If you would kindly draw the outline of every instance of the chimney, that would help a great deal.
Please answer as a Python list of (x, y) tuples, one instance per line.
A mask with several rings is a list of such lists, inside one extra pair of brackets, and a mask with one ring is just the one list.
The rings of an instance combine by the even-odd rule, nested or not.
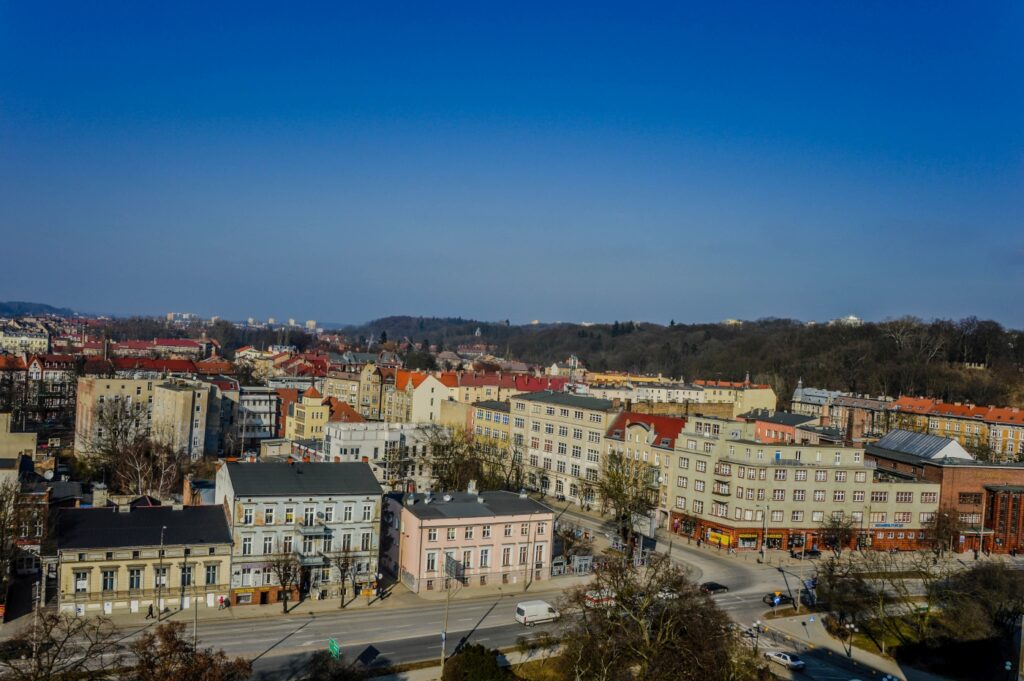
[(96, 483), (93, 487), (93, 507), (99, 508), (107, 506), (108, 494), (106, 485), (102, 483)]

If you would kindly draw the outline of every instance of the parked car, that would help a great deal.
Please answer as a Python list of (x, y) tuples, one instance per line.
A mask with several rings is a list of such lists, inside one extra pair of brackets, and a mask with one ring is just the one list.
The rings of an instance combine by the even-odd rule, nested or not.
[(780, 606), (785, 605), (791, 605), (793, 602), (793, 598), (787, 594), (781, 593), (777, 596), (773, 593), (768, 593), (762, 599), (765, 604), (769, 606), (776, 606), (775, 599), (778, 598), (778, 603), (776, 604)]
[(589, 608), (604, 607), (611, 607), (615, 606), (616, 602), (614, 594), (608, 590), (592, 590), (586, 592), (584, 596), (584, 605)]
[(541, 600), (531, 600), (529, 601), (519, 602), (516, 607), (515, 616), (515, 620), (527, 626), (533, 626), (534, 624), (558, 620), (561, 615), (552, 605), (545, 601)]
[(791, 550), (791, 557), (797, 559), (816, 559), (820, 558), (822, 554), (820, 550), (816, 549), (809, 549), (805, 550)]
[(800, 670), (805, 667), (805, 663), (796, 655), (791, 653), (778, 651), (771, 651), (764, 653), (765, 658), (772, 662), (777, 663), (789, 669), (796, 670)]
[(706, 593), (713, 594), (724, 593), (729, 591), (728, 587), (717, 582), (709, 581), (710, 582), (705, 582), (700, 585), (700, 590)]

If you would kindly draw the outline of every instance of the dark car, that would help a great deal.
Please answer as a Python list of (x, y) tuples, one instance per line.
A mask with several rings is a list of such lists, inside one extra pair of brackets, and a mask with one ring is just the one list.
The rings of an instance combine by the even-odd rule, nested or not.
[(805, 550), (795, 550), (791, 551), (791, 557), (798, 559), (816, 559), (820, 558), (822, 554), (820, 550), (814, 549), (809, 549)]
[[(786, 594), (780, 593), (777, 597), (775, 593), (768, 593), (762, 599), (765, 604), (769, 606), (782, 605), (789, 605), (793, 603), (792, 597)], [(778, 599), (778, 604), (774, 603), (776, 598)]]
[(708, 581), (710, 582), (705, 582), (700, 585), (700, 590), (706, 593), (713, 594), (724, 593), (729, 591), (728, 587), (719, 583)]

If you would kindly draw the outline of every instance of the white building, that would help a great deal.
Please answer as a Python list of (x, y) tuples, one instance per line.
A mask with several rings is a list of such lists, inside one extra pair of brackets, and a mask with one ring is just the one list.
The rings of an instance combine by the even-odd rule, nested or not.
[[(352, 584), (352, 590), (375, 583), (378, 567), (382, 490), (366, 463), (227, 463), (218, 470), (216, 481), (216, 501), (225, 507), (234, 543), (230, 583), (232, 604), (264, 604), (279, 601), (283, 590), (273, 566), (293, 557), (299, 566), (298, 577), (291, 586), (289, 601), (301, 594), (336, 595), (343, 578)], [(343, 562), (349, 566), (346, 574), (340, 573)]]
[(367, 463), (378, 480), (390, 489), (404, 481), (407, 489), (428, 489), (431, 476), (429, 453), (429, 442), (438, 432), (439, 427), (431, 424), (372, 422), (351, 423), (339, 422), (325, 425), (323, 459), (331, 462), (362, 461)]

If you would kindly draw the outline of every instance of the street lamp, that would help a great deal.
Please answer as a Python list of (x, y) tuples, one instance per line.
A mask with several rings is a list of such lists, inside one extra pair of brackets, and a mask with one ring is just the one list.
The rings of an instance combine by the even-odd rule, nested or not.
[(847, 656), (852, 658), (853, 638), (854, 634), (858, 631), (857, 627), (852, 623), (845, 623)]
[(759, 641), (759, 636), (761, 629), (761, 620), (757, 620), (752, 624), (755, 628), (755, 642), (754, 651), (755, 657), (758, 653)]
[(762, 562), (766, 561), (766, 551), (767, 531), (768, 515), (770, 512), (770, 506), (766, 504), (762, 507), (761, 505), (757, 505), (758, 510), (763, 508), (762, 515), (762, 531), (760, 549), (760, 553)]
[(157, 576), (157, 621), (161, 621), (163, 607), (162, 606), (162, 590), (163, 582), (166, 578), (163, 565), (164, 551), (164, 538), (167, 527), (162, 525), (160, 533), (159, 566)]

